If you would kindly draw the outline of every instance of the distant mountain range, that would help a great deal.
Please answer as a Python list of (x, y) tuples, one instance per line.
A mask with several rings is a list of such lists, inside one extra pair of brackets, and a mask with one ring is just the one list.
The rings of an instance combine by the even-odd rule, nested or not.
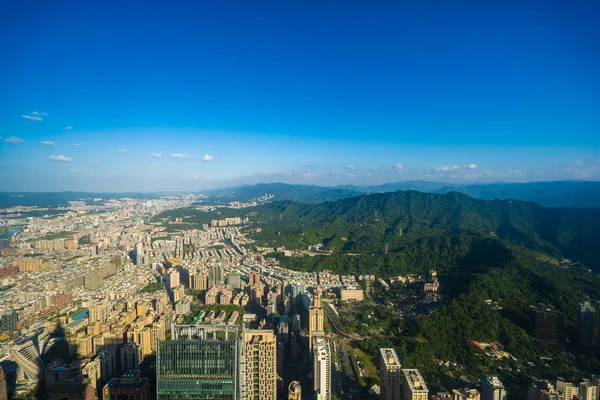
[(442, 182), (418, 181), (404, 181), (368, 186), (343, 185), (332, 187), (327, 187), (312, 185), (299, 185), (279, 183), (260, 184), (214, 190), (205, 193), (213, 200), (226, 202), (235, 201), (246, 202), (268, 194), (273, 195), (273, 201), (288, 200), (309, 203), (318, 203), (328, 201), (333, 201), (365, 194), (383, 193), (401, 190), (413, 190), (428, 193), (443, 194), (453, 192), (463, 193), (475, 198), (488, 200), (499, 199), (510, 199), (534, 202), (547, 207), (564, 207), (593, 208), (600, 207), (600, 182), (574, 181), (539, 182), (521, 183), (500, 183), (469, 185), (454, 185)]

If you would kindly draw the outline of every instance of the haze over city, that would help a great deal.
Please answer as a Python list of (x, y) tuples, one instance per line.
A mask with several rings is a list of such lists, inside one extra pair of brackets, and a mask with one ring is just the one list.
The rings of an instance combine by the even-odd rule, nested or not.
[(0, 88), (0, 188), (15, 191), (139, 191), (196, 190), (258, 182), (312, 183), (321, 185), (370, 184), (408, 180), (428, 180), (454, 183), (508, 181), (600, 180), (600, 103), (598, 2), (530, 2), (444, 2), (420, 3), (301, 2), (201, 2), (166, 3), (111, 2), (95, 5), (85, 2), (8, 2), (0, 14)]

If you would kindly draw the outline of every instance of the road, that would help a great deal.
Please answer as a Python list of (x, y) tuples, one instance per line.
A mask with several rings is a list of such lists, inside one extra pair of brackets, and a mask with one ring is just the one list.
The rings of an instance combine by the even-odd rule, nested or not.
[(346, 333), (339, 329), (339, 325), (330, 314), (334, 312), (326, 309), (325, 316), (332, 326), (335, 357), (332, 360), (335, 370), (335, 376), (337, 377), (333, 391), (338, 393), (343, 400), (363, 400), (363, 391), (361, 387), (352, 362), (351, 357), (347, 350), (349, 342), (353, 340), (362, 340), (361, 336)]

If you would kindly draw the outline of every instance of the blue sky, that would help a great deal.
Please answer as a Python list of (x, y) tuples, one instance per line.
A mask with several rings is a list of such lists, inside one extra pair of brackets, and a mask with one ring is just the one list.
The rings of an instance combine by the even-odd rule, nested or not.
[(124, 2), (8, 2), (0, 15), (0, 190), (86, 190), (90, 191), (161, 190), (193, 190), (233, 184), (276, 181), (323, 184), (361, 184), (420, 179), (456, 182), (523, 181), (573, 179), (600, 180), (600, 3), (596, 1), (374, 2), (334, 1), (174, 2), (133, 0)]

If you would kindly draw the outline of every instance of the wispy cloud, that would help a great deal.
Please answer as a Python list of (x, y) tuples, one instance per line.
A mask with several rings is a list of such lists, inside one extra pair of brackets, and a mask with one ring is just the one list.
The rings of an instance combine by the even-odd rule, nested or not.
[(52, 141), (41, 141), (40, 143), (44, 145), (49, 146), (55, 147), (57, 145)]
[(64, 155), (52, 155), (48, 157), (48, 160), (54, 162), (71, 162), (72, 160), (71, 158)]
[(91, 162), (95, 165), (101, 165), (104, 163), (98, 160), (95, 160)]
[(355, 170), (354, 169), (356, 168), (352, 165), (347, 165), (342, 168), (349, 171)]
[(214, 160), (214, 157), (212, 155), (206, 154), (203, 157), (203, 161), (206, 162), (210, 162)]
[(176, 153), (170, 155), (174, 159), (187, 159), (189, 157), (188, 154)]
[(72, 130), (73, 129), (72, 126), (67, 126), (63, 129), (68, 130)]
[(81, 143), (72, 143), (72, 146), (79, 147), (77, 146), (81, 146)]
[(398, 170), (402, 170), (404, 167), (402, 163), (398, 162), (396, 163), (391, 167), (394, 169)]
[(44, 119), (44, 118), (38, 115), (21, 115), (22, 118), (30, 120), (42, 122)]
[(157, 159), (161, 159), (162, 158), (162, 154), (160, 153), (150, 153), (149, 156)]
[(23, 139), (13, 136), (12, 136), (5, 139), (3, 140), (7, 143), (15, 144), (19, 144), (23, 142)]
[(122, 149), (117, 149), (116, 152), (118, 154), (124, 154), (128, 152), (128, 151), (129, 150), (125, 149), (120, 148)]
[(472, 169), (473, 170), (477, 169), (477, 165), (475, 164), (470, 164), (466, 167), (468, 167), (468, 169)]

